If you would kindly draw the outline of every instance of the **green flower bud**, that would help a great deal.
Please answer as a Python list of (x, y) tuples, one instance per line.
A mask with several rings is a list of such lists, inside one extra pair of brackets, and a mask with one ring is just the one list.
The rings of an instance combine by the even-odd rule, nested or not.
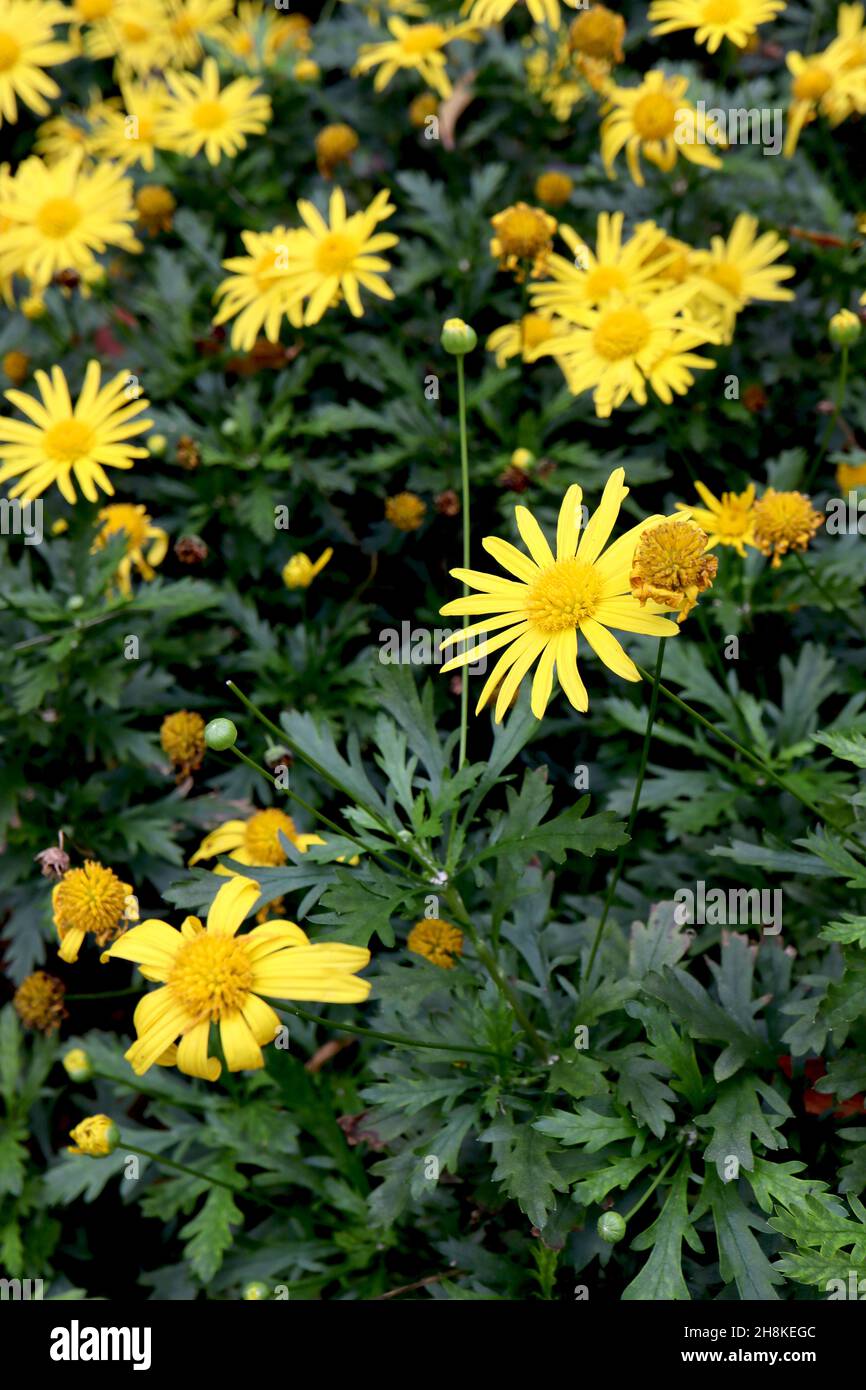
[(86, 1082), (92, 1077), (92, 1066), (88, 1053), (79, 1047), (68, 1051), (62, 1058), (62, 1064), (67, 1074), (72, 1081), (79, 1082)]
[(457, 318), (453, 318), (446, 321), (443, 327), (441, 335), (441, 344), (445, 351), (453, 355), (462, 356), (472, 351), (477, 346), (477, 336), (474, 330), (462, 320)]
[(204, 732), (205, 743), (211, 750), (223, 751), (233, 747), (237, 739), (237, 729), (234, 723), (226, 718), (221, 717), (211, 720), (206, 726)]
[(600, 1216), (597, 1223), (597, 1233), (602, 1240), (610, 1244), (615, 1244), (621, 1240), (626, 1232), (626, 1223), (622, 1215), (611, 1209)]
[(242, 1296), (245, 1301), (260, 1301), (270, 1299), (270, 1290), (266, 1284), (260, 1281), (250, 1281), (244, 1287)]
[(861, 336), (862, 326), (859, 317), (849, 309), (842, 309), (830, 318), (828, 333), (831, 341), (837, 347), (849, 347), (855, 344)]

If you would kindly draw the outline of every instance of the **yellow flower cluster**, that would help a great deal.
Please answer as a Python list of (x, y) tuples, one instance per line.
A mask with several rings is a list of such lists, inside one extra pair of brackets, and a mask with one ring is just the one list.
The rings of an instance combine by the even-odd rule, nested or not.
[(866, 12), (862, 3), (842, 3), (838, 8), (837, 36), (823, 51), (807, 57), (798, 52), (788, 52), (786, 62), (793, 79), (790, 106), (787, 114), (784, 152), (788, 157), (794, 153), (804, 127), (822, 115), (833, 128), (852, 116), (866, 114), (866, 28), (863, 23)]
[(797, 491), (784, 491), (769, 487), (757, 501), (755, 485), (751, 483), (742, 493), (723, 492), (720, 498), (715, 497), (703, 483), (696, 482), (695, 487), (704, 505), (700, 508), (678, 502), (677, 509), (684, 512), (706, 532), (708, 537), (707, 550), (719, 545), (733, 548), (741, 557), (745, 557), (746, 547), (752, 547), (771, 559), (772, 567), (778, 568), (785, 553), (804, 551), (824, 521), (824, 515), (815, 509), (809, 497)]

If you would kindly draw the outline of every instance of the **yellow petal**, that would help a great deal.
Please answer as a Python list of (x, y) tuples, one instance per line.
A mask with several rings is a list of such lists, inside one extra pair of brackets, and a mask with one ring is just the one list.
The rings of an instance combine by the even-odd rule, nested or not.
[(624, 468), (618, 468), (612, 472), (606, 483), (600, 504), (588, 523), (581, 539), (577, 554), (578, 559), (590, 564), (595, 562), (603, 549), (617, 520), (622, 502), (628, 494), (628, 488), (624, 486)]
[(229, 937), (234, 935), (259, 898), (260, 892), (258, 885), (251, 880), (238, 876), (232, 876), (225, 885), (218, 890), (209, 910), (207, 920), (207, 931), (211, 936)]
[(616, 674), (627, 680), (640, 681), (640, 676), (635, 666), (618, 641), (607, 629), (594, 619), (583, 619), (580, 623), (580, 628), (590, 645), (603, 662)]
[(582, 489), (578, 484), (572, 484), (567, 490), (559, 511), (557, 527), (557, 560), (572, 559), (576, 551), (582, 516)]
[(184, 1035), (177, 1049), (176, 1062), (179, 1069), (186, 1074), (210, 1081), (215, 1081), (219, 1078), (222, 1068), (219, 1059), (208, 1057), (208, 1047), (210, 1032), (210, 1020), (206, 1019), (198, 1023)]
[(265, 1065), (261, 1050), (241, 1012), (238, 1010), (221, 1017), (219, 1025), (221, 1042), (229, 1070), (234, 1071), (249, 1069), (260, 1069)]

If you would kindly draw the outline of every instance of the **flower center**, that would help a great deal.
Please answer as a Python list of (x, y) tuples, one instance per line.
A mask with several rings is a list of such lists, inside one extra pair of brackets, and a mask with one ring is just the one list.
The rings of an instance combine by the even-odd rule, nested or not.
[(123, 36), (128, 43), (141, 43), (148, 39), (149, 35), (149, 31), (146, 27), (135, 22), (127, 20), (123, 22), (122, 26)]
[(638, 134), (642, 140), (661, 140), (672, 135), (675, 127), (677, 107), (675, 101), (663, 92), (653, 91), (642, 96), (635, 104), (633, 112), (633, 123)]
[(521, 328), (523, 350), (531, 350), (549, 340), (553, 333), (553, 324), (539, 315), (525, 315), (522, 321)]
[(7, 71), (16, 65), (22, 47), (13, 36), (7, 32), (0, 32), (0, 71)]
[(685, 521), (670, 521), (650, 528), (641, 537), (634, 560), (634, 566), (644, 584), (667, 590), (682, 591), (696, 582), (703, 565), (707, 536), (696, 524)]
[(702, 22), (706, 24), (726, 24), (740, 17), (741, 11), (741, 0), (706, 0), (702, 10)]
[(55, 921), (64, 931), (74, 928), (95, 934), (97, 939), (111, 936), (124, 915), (129, 887), (120, 881), (112, 871), (94, 861), (86, 861), (84, 868), (69, 870), (57, 886), (54, 899)]
[(37, 225), (44, 236), (59, 239), (65, 236), (77, 225), (81, 218), (81, 212), (77, 204), (70, 198), (60, 197), (47, 200), (38, 211), (37, 218)]
[(330, 232), (317, 243), (315, 255), (316, 268), (321, 274), (329, 276), (340, 276), (348, 270), (359, 251), (359, 244), (356, 238), (341, 232)]
[(796, 100), (809, 101), (817, 101), (826, 94), (832, 83), (831, 74), (825, 69), (818, 66), (811, 66), (797, 76), (793, 84), (793, 93)]
[(428, 23), (415, 26), (406, 32), (401, 39), (401, 46), (404, 52), (409, 55), (422, 55), (438, 49), (442, 46), (445, 36), (445, 31), (441, 25), (434, 23)]
[(508, 210), (494, 220), (494, 227), (504, 253), (513, 255), (521, 259), (532, 259), (548, 244), (550, 236), (547, 217), (527, 205), (518, 204)]
[(618, 361), (624, 358), (636, 356), (649, 341), (652, 329), (651, 323), (644, 313), (634, 308), (622, 308), (607, 313), (600, 321), (594, 331), (593, 340), (596, 351), (603, 357), (611, 361)]
[(71, 465), (88, 454), (92, 446), (94, 436), (93, 431), (89, 426), (73, 417), (54, 424), (45, 434), (44, 447), (51, 458), (66, 464)]
[(114, 5), (114, 0), (76, 0), (75, 8), (83, 21), (90, 22), (104, 17), (110, 13)]
[(166, 983), (174, 998), (198, 1021), (208, 1017), (213, 1021), (238, 1010), (251, 988), (253, 975), (249, 955), (244, 941), (232, 938), (216, 937), (203, 933), (184, 944), (178, 951)]
[(297, 832), (292, 818), (277, 808), (267, 810), (255, 813), (245, 825), (244, 845), (256, 866), (279, 866), (287, 863), (287, 856), (279, 838), (279, 831), (290, 841), (295, 841)]
[(742, 274), (738, 268), (728, 263), (721, 263), (708, 267), (705, 274), (711, 281), (725, 290), (737, 300), (742, 296)]
[(627, 288), (627, 283), (625, 275), (618, 267), (610, 266), (599, 266), (589, 274), (587, 280), (587, 288), (591, 296), (598, 300), (604, 299), (612, 290), (623, 290)]
[(552, 635), (575, 628), (582, 619), (592, 617), (601, 598), (602, 580), (594, 566), (578, 559), (570, 559), (556, 562), (543, 571), (530, 587), (526, 602), (527, 615), (534, 626), (542, 633)]
[(196, 104), (191, 111), (191, 117), (192, 123), (197, 129), (206, 131), (216, 129), (224, 124), (226, 118), (224, 107), (218, 99), (206, 99)]
[(716, 514), (714, 527), (720, 536), (734, 538), (742, 536), (750, 527), (752, 505), (750, 501), (738, 498), (736, 494), (724, 493), (721, 499), (721, 510)]

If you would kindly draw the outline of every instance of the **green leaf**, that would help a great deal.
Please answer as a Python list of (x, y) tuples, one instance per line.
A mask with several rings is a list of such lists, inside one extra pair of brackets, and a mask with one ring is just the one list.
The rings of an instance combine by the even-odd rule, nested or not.
[(666, 1127), (674, 1118), (674, 1111), (668, 1102), (676, 1099), (673, 1090), (659, 1078), (670, 1073), (663, 1062), (645, 1055), (640, 1045), (621, 1049), (616, 1055), (616, 1063), (620, 1072), (617, 1094), (621, 1104), (627, 1108), (660, 1139), (664, 1137)]
[(185, 1252), (194, 1271), (203, 1284), (207, 1284), (219, 1270), (224, 1256), (233, 1243), (232, 1228), (242, 1222), (242, 1214), (231, 1193), (226, 1188), (213, 1186), (198, 1213), (178, 1233), (186, 1242)]
[(0, 1011), (0, 1090), (7, 1107), (11, 1107), (15, 1095), (20, 1064), (19, 1055), (21, 1032), (16, 1013), (11, 1002)]
[(721, 1007), (713, 1001), (707, 991), (690, 975), (679, 967), (673, 967), (660, 974), (649, 974), (642, 982), (643, 992), (669, 1008), (675, 1017), (684, 1023), (691, 1037), (695, 1039), (724, 1042), (728, 1044), (715, 1063), (714, 1074), (717, 1081), (724, 1081), (742, 1067), (747, 1060), (760, 1058), (767, 1052), (766, 1045), (756, 1027), (745, 1029)]
[(832, 1279), (846, 1280), (852, 1270), (858, 1279), (866, 1277), (866, 1210), (855, 1196), (849, 1194), (848, 1201), (855, 1218), (851, 1220), (843, 1203), (828, 1193), (818, 1193), (791, 1202), (787, 1207), (777, 1207), (769, 1225), (797, 1247), (794, 1251), (783, 1254), (777, 1263), (780, 1271), (796, 1281), (813, 1285), (827, 1291), (827, 1282)]
[(827, 1184), (811, 1178), (802, 1178), (796, 1175), (806, 1170), (806, 1165), (799, 1161), (776, 1162), (756, 1157), (753, 1168), (744, 1175), (750, 1185), (761, 1208), (771, 1214), (775, 1203), (788, 1207), (812, 1193), (826, 1190)]
[(479, 1136), (482, 1142), (492, 1143), (497, 1165), (493, 1173), (493, 1180), (502, 1182), (508, 1195), (515, 1200), (535, 1228), (543, 1230), (549, 1214), (555, 1204), (555, 1192), (567, 1191), (568, 1184), (555, 1170), (550, 1160), (554, 1147), (536, 1128), (525, 1125), (517, 1126), (503, 1116)]
[(822, 939), (845, 945), (855, 945), (866, 950), (866, 917), (844, 912), (840, 918), (824, 926), (818, 934)]
[(769, 1231), (767, 1223), (759, 1214), (750, 1210), (740, 1197), (736, 1182), (723, 1182), (714, 1169), (708, 1168), (700, 1204), (694, 1209), (695, 1220), (707, 1206), (712, 1212), (718, 1246), (720, 1274), (726, 1285), (734, 1281), (741, 1299), (768, 1301), (779, 1300), (774, 1286), (785, 1283), (784, 1276), (770, 1262), (754, 1235), (754, 1231), (765, 1233)]
[(624, 1290), (622, 1296), (622, 1301), (687, 1301), (691, 1296), (682, 1273), (682, 1243), (684, 1239), (694, 1251), (701, 1252), (703, 1247), (693, 1226), (688, 1207), (687, 1190), (689, 1171), (687, 1164), (683, 1164), (675, 1177), (660, 1215), (652, 1225), (635, 1238), (630, 1247), (635, 1250), (651, 1249), (650, 1257), (639, 1273)]
[(664, 902), (653, 907), (646, 925), (635, 921), (631, 931), (629, 961), (629, 975), (639, 980), (651, 972), (661, 972), (667, 967), (674, 966), (688, 950), (691, 943), (690, 938), (685, 935), (684, 927), (677, 921), (674, 902)]
[(866, 734), (857, 730), (844, 732), (826, 731), (817, 733), (814, 737), (816, 742), (823, 744), (837, 757), (848, 761), (860, 768), (866, 768)]
[(552, 1115), (539, 1119), (532, 1127), (544, 1135), (559, 1139), (565, 1146), (584, 1145), (586, 1153), (594, 1153), (608, 1145), (622, 1139), (633, 1139), (638, 1133), (636, 1126), (626, 1117), (610, 1114), (603, 1114), (585, 1104), (572, 1112), (555, 1109)]
[[(783, 1099), (772, 1087), (753, 1076), (743, 1076), (721, 1084), (716, 1102), (708, 1113), (696, 1120), (698, 1127), (711, 1129), (713, 1136), (704, 1156), (708, 1162), (716, 1162), (720, 1178), (726, 1178), (725, 1165), (732, 1157), (738, 1161), (739, 1169), (751, 1170), (754, 1165), (752, 1138), (772, 1150), (787, 1146), (777, 1131), (784, 1120), (793, 1114)], [(768, 1116), (762, 1110), (759, 1097), (763, 1098), (772, 1109)]]

